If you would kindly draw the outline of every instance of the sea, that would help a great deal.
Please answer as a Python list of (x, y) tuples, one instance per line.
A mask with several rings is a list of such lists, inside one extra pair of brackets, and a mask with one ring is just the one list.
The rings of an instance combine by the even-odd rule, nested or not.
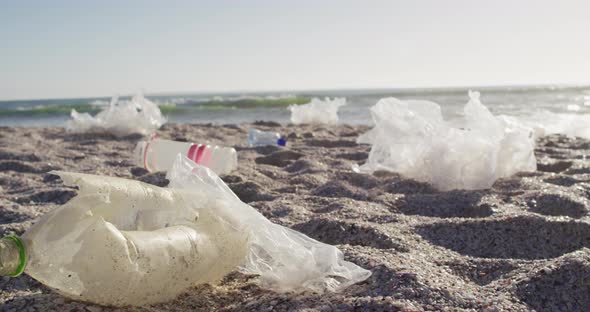
[[(169, 123), (212, 124), (231, 124), (251, 122), (261, 120), (288, 123), (290, 119), (289, 105), (306, 104), (311, 98), (342, 97), (346, 98), (347, 105), (340, 108), (338, 112), (340, 123), (372, 125), (370, 108), (383, 98), (394, 97), (402, 100), (411, 99), (427, 100), (439, 103), (446, 118), (461, 116), (463, 106), (469, 101), (468, 90), (481, 92), (481, 101), (495, 114), (502, 114), (527, 119), (541, 112), (546, 112), (544, 119), (559, 118), (563, 116), (576, 116), (581, 118), (574, 119), (578, 123), (588, 120), (590, 125), (590, 86), (561, 86), (545, 85), (539, 86), (470, 87), (452, 88), (386, 89), (330, 90), (314, 91), (227, 93), (209, 93), (143, 94), (146, 98), (159, 105), (162, 112), (167, 118)], [(38, 127), (55, 126), (64, 126), (70, 116), (72, 109), (94, 115), (109, 105), (111, 98), (106, 96), (94, 98), (44, 99), (0, 101), (0, 126)], [(132, 95), (118, 97), (124, 100)]]

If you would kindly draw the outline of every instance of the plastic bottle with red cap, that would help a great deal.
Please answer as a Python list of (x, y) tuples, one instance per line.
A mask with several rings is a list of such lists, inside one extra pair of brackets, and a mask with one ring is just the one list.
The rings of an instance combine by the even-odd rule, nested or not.
[(137, 165), (143, 167), (151, 172), (160, 171), (168, 171), (179, 153), (187, 157), (196, 163), (208, 167), (219, 175), (227, 174), (237, 168), (237, 154), (235, 148), (218, 146), (214, 145), (198, 144), (190, 142), (181, 142), (156, 138), (154, 138), (149, 141), (142, 141), (137, 144), (134, 153)]

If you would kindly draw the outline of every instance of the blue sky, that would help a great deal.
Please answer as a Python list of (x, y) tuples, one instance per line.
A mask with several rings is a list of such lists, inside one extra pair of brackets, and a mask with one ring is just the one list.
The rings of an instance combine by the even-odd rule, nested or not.
[(100, 96), (131, 93), (141, 89), (147, 92), (282, 90), (341, 88), (386, 88), (405, 87), (566, 83), (585, 84), (590, 82), (590, 17), (590, 1), (460, 1), (456, 0), (440, 1), (168, 1), (20, 1), (0, 0), (0, 99)]

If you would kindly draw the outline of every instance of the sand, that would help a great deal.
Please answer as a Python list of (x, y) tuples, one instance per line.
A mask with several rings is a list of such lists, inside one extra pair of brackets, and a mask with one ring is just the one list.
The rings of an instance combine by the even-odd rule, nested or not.
[[(245, 148), (247, 130), (253, 125), (165, 125), (159, 132), (163, 138), (236, 146), (239, 157), (239, 170), (222, 177), (242, 200), (250, 204), (274, 222), (290, 227), (326, 243), (337, 245), (349, 260), (374, 272), (368, 280), (353, 286), (338, 294), (279, 294), (258, 288), (250, 277), (233, 272), (217, 285), (203, 285), (192, 288), (173, 301), (152, 306), (118, 309), (93, 305), (66, 299), (27, 276), (0, 279), (0, 310), (5, 311), (284, 311), (290, 310), (309, 311), (353, 310), (366, 311), (467, 311), (471, 310), (488, 311), (590, 311), (590, 180), (590, 141), (553, 136), (540, 139), (536, 151), (540, 170), (497, 181), (491, 190), (438, 192), (429, 185), (404, 178), (394, 173), (383, 172), (367, 175), (351, 172), (352, 164), (363, 164), (371, 147), (355, 144), (356, 137), (368, 129), (363, 126), (283, 126), (273, 123), (257, 123), (255, 127), (265, 130), (276, 130), (289, 136), (288, 147)], [(64, 186), (58, 178), (45, 172), (56, 169), (123, 177), (165, 186), (166, 182), (163, 173), (149, 173), (133, 164), (131, 154), (138, 137), (134, 136), (118, 139), (109, 135), (71, 135), (62, 128), (5, 128), (0, 128), (0, 234), (24, 233), (38, 217), (75, 197), (76, 190)]]

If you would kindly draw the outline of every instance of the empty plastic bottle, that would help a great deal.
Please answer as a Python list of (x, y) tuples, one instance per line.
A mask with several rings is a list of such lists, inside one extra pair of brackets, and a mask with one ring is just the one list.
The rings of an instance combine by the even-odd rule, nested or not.
[(149, 141), (142, 141), (137, 144), (134, 153), (137, 165), (143, 167), (149, 171), (168, 171), (171, 167), (178, 153), (182, 154), (197, 163), (204, 166), (208, 167), (219, 175), (225, 174), (229, 173), (237, 168), (237, 154), (235, 148), (190, 143), (192, 142), (180, 142), (155, 138)]
[(78, 195), (64, 205), (49, 212), (20, 237), (8, 236), (0, 240), (0, 275), (16, 276), (24, 272), (49, 287), (70, 298), (112, 306), (144, 305), (170, 300), (193, 285), (218, 281), (234, 269), (257, 277), (257, 281), (261, 287), (280, 292), (301, 291), (338, 292), (353, 284), (367, 279), (371, 272), (345, 260), (342, 252), (335, 247), (317, 241), (289, 228), (273, 223), (252, 207), (242, 202), (215, 173), (179, 154), (167, 176), (171, 183), (167, 189), (134, 180), (77, 173), (57, 172), (66, 185), (78, 187)]
[(248, 232), (232, 214), (231, 207), (211, 198), (206, 191), (188, 192), (181, 190), (162, 188), (136, 181), (119, 178), (62, 172), (51, 172), (60, 176), (66, 185), (79, 186), (78, 195), (63, 206), (49, 212), (20, 237), (6, 236), (0, 240), (0, 276), (14, 276), (25, 273), (63, 295), (73, 299), (114, 306), (140, 305), (162, 302), (173, 299), (180, 293), (193, 285), (218, 281), (241, 263), (248, 252)]
[(255, 129), (250, 129), (248, 136), (248, 144), (250, 147), (257, 146), (275, 145), (284, 146), (286, 145), (286, 139), (282, 138), (279, 133), (275, 132), (267, 132)]

